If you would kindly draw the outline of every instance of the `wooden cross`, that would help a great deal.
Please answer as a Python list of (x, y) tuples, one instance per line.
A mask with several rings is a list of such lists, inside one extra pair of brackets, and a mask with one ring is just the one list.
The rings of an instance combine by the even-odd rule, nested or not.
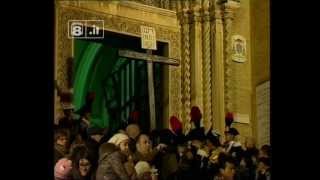
[(155, 97), (154, 92), (153, 71), (153, 64), (154, 62), (171, 65), (178, 66), (180, 62), (176, 59), (166, 57), (162, 56), (152, 55), (152, 50), (148, 49), (147, 48), (147, 53), (142, 53), (129, 50), (119, 50), (118, 53), (119, 56), (128, 58), (134, 60), (143, 60), (147, 61), (148, 65), (147, 64), (148, 80), (148, 86), (149, 98), (150, 118), (150, 127), (152, 130), (156, 128), (155, 111)]

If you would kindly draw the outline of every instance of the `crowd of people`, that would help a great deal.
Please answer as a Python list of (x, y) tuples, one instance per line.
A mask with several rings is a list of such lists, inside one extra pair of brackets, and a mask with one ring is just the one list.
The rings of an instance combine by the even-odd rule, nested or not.
[(201, 125), (202, 115), (200, 109), (195, 106), (192, 107), (190, 115), (194, 128), (186, 134), (183, 133), (182, 124), (178, 118), (174, 116), (170, 116), (170, 128), (166, 129), (148, 131), (144, 131), (140, 129), (139, 121), (129, 122), (126, 127), (120, 129), (116, 132), (112, 134), (107, 129), (92, 127), (90, 123), (90, 109), (85, 107), (80, 110), (80, 119), (73, 119), (73, 107), (64, 107), (65, 117), (61, 119), (55, 128), (54, 145), (54, 176), (56, 180), (171, 180), (191, 180), (195, 179), (200, 180), (269, 180), (271, 176), (271, 145), (264, 145), (258, 149), (256, 146), (253, 138), (247, 138), (243, 145), (237, 141), (238, 130), (232, 126), (233, 122), (232, 114), (227, 114), (226, 119), (225, 142), (221, 142), (221, 135), (211, 128), (207, 133)]

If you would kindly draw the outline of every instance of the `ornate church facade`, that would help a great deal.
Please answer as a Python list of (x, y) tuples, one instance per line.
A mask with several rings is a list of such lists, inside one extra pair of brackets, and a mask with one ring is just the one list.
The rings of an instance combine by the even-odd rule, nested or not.
[[(234, 126), (239, 129), (241, 137), (252, 136), (258, 138), (260, 113), (256, 88), (261, 84), (270, 80), (269, 64), (270, 60), (269, 49), (269, 0), (261, 0), (169, 0), (103, 1), (68, 1), (56, 0), (55, 5), (55, 80), (64, 89), (74, 89), (72, 82), (74, 78), (70, 73), (69, 61), (76, 61), (75, 54), (75, 40), (68, 38), (68, 20), (104, 20), (104, 25), (99, 29), (118, 34), (135, 37), (140, 37), (140, 25), (149, 26), (155, 28), (157, 41), (165, 44), (165, 48), (160, 54), (164, 56), (178, 60), (179, 66), (164, 66), (162, 75), (163, 89), (160, 102), (162, 103), (161, 116), (162, 127), (169, 127), (169, 117), (175, 115), (183, 122), (185, 133), (191, 129), (190, 116), (191, 106), (198, 106), (203, 113), (203, 126), (208, 130), (211, 126), (223, 135), (225, 124), (225, 113), (230, 112), (235, 115), (236, 122)], [(61, 116), (62, 110), (59, 96), (55, 93), (55, 120)]]

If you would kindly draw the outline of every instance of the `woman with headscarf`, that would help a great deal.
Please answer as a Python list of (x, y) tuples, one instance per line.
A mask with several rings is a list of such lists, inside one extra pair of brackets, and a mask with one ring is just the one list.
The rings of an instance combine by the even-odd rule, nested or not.
[(129, 152), (128, 141), (129, 143), (129, 138), (126, 134), (118, 133), (111, 137), (110, 139), (107, 143), (103, 143), (100, 147), (99, 152), (99, 165), (96, 174), (96, 180), (131, 180), (136, 179), (136, 174), (134, 170), (133, 164), (127, 163), (127, 160)]

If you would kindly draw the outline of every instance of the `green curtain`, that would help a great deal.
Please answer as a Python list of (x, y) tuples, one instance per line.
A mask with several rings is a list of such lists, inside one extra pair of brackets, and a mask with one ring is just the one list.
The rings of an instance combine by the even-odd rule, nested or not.
[(117, 59), (117, 49), (113, 48), (108, 48), (99, 43), (90, 42), (86, 41), (76, 40), (75, 43), (74, 83), (73, 85), (74, 91), (74, 95), (73, 99), (76, 111), (80, 109), (84, 105), (87, 92), (92, 91), (96, 93), (96, 97), (92, 107), (92, 113), (91, 122), (92, 126), (101, 127), (109, 127), (112, 121), (109, 116), (106, 107), (106, 102), (104, 90), (105, 82), (102, 81), (111, 73), (113, 66)]

